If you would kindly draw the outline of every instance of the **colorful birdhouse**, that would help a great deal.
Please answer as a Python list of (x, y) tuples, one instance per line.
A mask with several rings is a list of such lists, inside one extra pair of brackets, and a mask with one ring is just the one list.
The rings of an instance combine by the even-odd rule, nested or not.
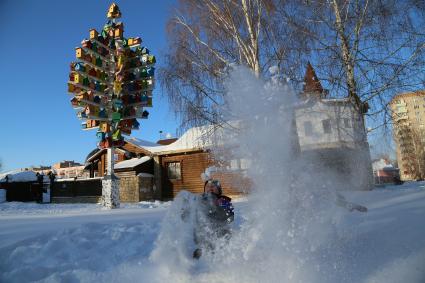
[(87, 116), (85, 112), (83, 111), (81, 111), (77, 113), (77, 117), (81, 119), (87, 118)]
[(80, 63), (76, 63), (74, 68), (75, 68), (76, 71), (85, 72), (86, 70), (86, 66), (85, 68), (84, 64), (79, 62)]
[(96, 69), (92, 68), (93, 69), (90, 69), (88, 73), (90, 76), (97, 77), (97, 73)]
[(127, 46), (132, 46), (136, 45), (141, 44), (141, 40), (140, 37), (137, 37), (133, 38), (128, 38), (127, 44), (129, 45)]
[(108, 148), (112, 146), (112, 142), (111, 138), (107, 137), (99, 143), (99, 147), (104, 148)]
[(140, 78), (144, 78), (148, 77), (147, 69), (146, 68), (142, 68), (144, 69), (141, 69), (139, 74)]
[(92, 47), (92, 42), (88, 40), (83, 40), (81, 43), (83, 48), (86, 48), (91, 49)]
[(123, 23), (118, 23), (115, 28), (114, 30), (113, 28), (114, 33), (114, 37), (117, 38), (121, 38), (123, 37), (124, 27)]
[(148, 58), (148, 64), (152, 64), (156, 63), (156, 59), (154, 55), (149, 55)]
[(102, 118), (107, 118), (107, 113), (105, 109), (101, 109), (98, 114), (99, 117)]
[(139, 123), (136, 119), (133, 119), (132, 122), (132, 129), (139, 129), (140, 124)]
[(118, 99), (114, 99), (113, 102), (113, 106), (115, 110), (119, 110), (123, 108), (123, 104), (122, 100)]
[(80, 59), (84, 57), (84, 53), (82, 49), (83, 48), (76, 48), (76, 58), (79, 58)]
[(97, 31), (95, 29), (91, 29), (90, 32), (90, 39), (92, 39), (97, 40), (99, 35)]
[(74, 93), (75, 89), (75, 86), (72, 84), (68, 83), (68, 92), (73, 93)]
[(147, 75), (150, 76), (154, 76), (155, 68), (151, 67), (147, 69)]
[(117, 112), (113, 112), (112, 115), (112, 121), (115, 122), (119, 122), (121, 119), (121, 113)]
[(114, 141), (121, 140), (122, 138), (121, 131), (122, 130), (118, 129), (112, 134), (112, 140)]
[(104, 133), (106, 133), (110, 131), (110, 125), (106, 122), (101, 122), (99, 126), (99, 131), (100, 131)]
[(143, 103), (147, 103), (147, 102), (149, 98), (149, 97), (145, 94), (141, 96), (141, 102)]
[(112, 3), (109, 8), (108, 10), (107, 17), (110, 19), (115, 18), (119, 18), (121, 17), (121, 13), (119, 7), (114, 3)]
[(71, 63), (70, 64), (70, 69), (71, 73), (73, 71), (75, 71), (75, 64), (77, 63), (73, 62)]
[(75, 97), (74, 96), (71, 100), (71, 103), (73, 107), (78, 107), (79, 106), (79, 102), (77, 98)]
[(104, 140), (106, 135), (105, 134), (105, 133), (100, 131), (96, 133), (97, 139), (100, 141)]
[(82, 84), (85, 86), (89, 86), (90, 82), (88, 78), (84, 77), (82, 81)]
[(98, 46), (96, 42), (94, 42), (91, 47), (92, 51), (97, 52), (98, 50)]
[(150, 50), (148, 48), (144, 47), (142, 47), (140, 51), (142, 55), (143, 54), (149, 54), (150, 52)]
[(92, 110), (92, 107), (90, 106), (86, 106), (84, 110), (84, 111), (87, 116), (91, 114)]
[(75, 74), (73, 74), (74, 79), (72, 80), (76, 83), (82, 83), (82, 82), (84, 78), (83, 76), (77, 73)]
[(142, 55), (139, 60), (141, 60), (139, 61), (143, 64), (141, 65), (146, 65), (148, 61), (148, 55)]
[(102, 67), (102, 63), (103, 63), (100, 57), (96, 58), (96, 59), (95, 63), (97, 65), (95, 66)]
[(96, 120), (93, 120), (89, 119), (86, 121), (87, 127), (88, 128), (93, 128), (98, 126), (98, 124)]

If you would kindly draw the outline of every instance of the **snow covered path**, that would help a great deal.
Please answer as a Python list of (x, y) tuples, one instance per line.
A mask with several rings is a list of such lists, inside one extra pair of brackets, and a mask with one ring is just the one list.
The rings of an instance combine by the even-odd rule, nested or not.
[(123, 224), (150, 223), (156, 223), (160, 222), (166, 210), (165, 208), (158, 208), (149, 210), (133, 209), (127, 209), (108, 211), (102, 210), (85, 212), (84, 214), (70, 213), (47, 215), (8, 216), (5, 217), (0, 215), (0, 248), (4, 247), (25, 239), (45, 234), (47, 236), (63, 229), (69, 229), (92, 223), (115, 225)]
[[(250, 269), (255, 270), (260, 263), (255, 259), (246, 261), (244, 266), (237, 260), (232, 268), (236, 273), (223, 278), (222, 272), (202, 265), (202, 261), (194, 264), (193, 268), (177, 272), (167, 266), (176, 264), (172, 259), (176, 256), (172, 254), (161, 255), (159, 259), (163, 264), (153, 263), (150, 258), (161, 229), (161, 223), (171, 203), (153, 205), (151, 209), (148, 204), (127, 205), (117, 210), (102, 210), (99, 206), (91, 204), (71, 205), (50, 205), (3, 203), (0, 207), (0, 282), (172, 282), (245, 282), (308, 282), (299, 278), (276, 280), (273, 274), (260, 274), (256, 277), (250, 276)], [(412, 183), (401, 186), (375, 190), (371, 192), (353, 192), (343, 194), (351, 201), (366, 205), (369, 209), (368, 213), (344, 212), (342, 220), (338, 227), (339, 242), (334, 245), (341, 255), (337, 267), (329, 263), (321, 263), (321, 274), (331, 274), (326, 281), (317, 280), (313, 282), (362, 282), (366, 283), (391, 282), (425, 283), (425, 194), (424, 183)], [(236, 203), (237, 221), (240, 225), (245, 210), (249, 208), (248, 202)], [(268, 245), (259, 239), (257, 245)]]

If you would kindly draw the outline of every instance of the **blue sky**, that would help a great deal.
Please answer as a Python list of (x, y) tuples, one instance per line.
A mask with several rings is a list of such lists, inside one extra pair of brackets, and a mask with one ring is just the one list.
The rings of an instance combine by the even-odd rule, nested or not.
[[(62, 160), (74, 160), (83, 162), (87, 154), (96, 147), (96, 131), (81, 131), (81, 122), (77, 117), (69, 102), (72, 96), (67, 93), (67, 84), (69, 72), (69, 63), (75, 59), (75, 47), (79, 46), (81, 41), (89, 36), (89, 29), (94, 28), (100, 30), (106, 21), (106, 11), (112, 2), (103, 0), (89, 1), (74, 0), (70, 1), (0, 0), (0, 29), (1, 33), (0, 48), (0, 84), (1, 110), (0, 159), (3, 165), (1, 172), (33, 165), (50, 165)], [(173, 8), (174, 0), (156, 0), (154, 1), (116, 1), (122, 13), (126, 37), (137, 36), (141, 37), (144, 43), (157, 58), (157, 64), (161, 64), (161, 57), (166, 47), (166, 36), (165, 32), (166, 22)], [(175, 134), (178, 125), (160, 88), (158, 83), (154, 92), (154, 107), (150, 109), (149, 120), (138, 120), (141, 124), (140, 130), (132, 132), (132, 136), (152, 141), (159, 140), (159, 130)]]

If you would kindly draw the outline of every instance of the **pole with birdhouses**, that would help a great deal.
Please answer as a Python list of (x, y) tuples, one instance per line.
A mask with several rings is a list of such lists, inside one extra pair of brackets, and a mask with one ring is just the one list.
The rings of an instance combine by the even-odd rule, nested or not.
[(82, 120), (82, 128), (86, 130), (97, 129), (98, 149), (107, 149), (106, 173), (102, 181), (102, 205), (109, 208), (119, 208), (119, 183), (117, 178), (114, 174), (114, 149), (124, 145), (124, 135), (130, 135), (133, 130), (139, 129), (140, 124), (136, 119), (147, 119), (150, 113), (145, 109), (152, 106), (152, 93), (154, 86), (154, 72), (155, 56), (151, 55), (147, 48), (141, 46), (142, 40), (138, 37), (124, 38), (124, 24), (117, 20), (122, 16), (119, 8), (114, 2), (108, 9), (107, 16), (108, 20), (100, 33), (96, 29), (91, 29), (89, 39), (85, 39), (81, 42), (81, 46), (76, 48), (76, 55), (77, 61), (71, 63), (68, 85), (68, 92), (72, 95), (71, 104), (77, 110), (77, 117)]

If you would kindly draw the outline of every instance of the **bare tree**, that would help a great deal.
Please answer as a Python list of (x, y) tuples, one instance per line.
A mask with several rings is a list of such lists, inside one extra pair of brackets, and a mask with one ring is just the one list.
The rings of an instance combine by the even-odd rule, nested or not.
[(414, 0), (399, 1), (395, 0), (374, 1), (366, 0), (280, 0), (276, 7), (284, 22), (304, 35), (310, 47), (310, 51), (305, 54), (314, 64), (319, 77), (335, 96), (348, 96), (357, 109), (364, 113), (370, 108), (368, 115), (373, 118), (381, 117), (386, 121), (390, 117), (387, 105), (389, 101), (395, 93), (424, 87), (425, 79), (423, 72), (425, 64), (425, 35), (423, 31), (425, 15), (425, 2)]
[(212, 123), (220, 121), (220, 115), (218, 106), (224, 103), (223, 76), (227, 67), (236, 64), (244, 65), (253, 70), (257, 77), (262, 76), (266, 73), (269, 67), (275, 65), (282, 70), (290, 65), (285, 63), (293, 58), (300, 58), (296, 54), (301, 52), (301, 47), (290, 50), (285, 48), (284, 41), (294, 38), (295, 45), (302, 46), (302, 40), (295, 39), (298, 35), (283, 27), (274, 14), (276, 9), (274, 0), (179, 0), (174, 17), (170, 19), (168, 25), (169, 49), (165, 57), (165, 61), (160, 71), (160, 81), (168, 96), (174, 109), (184, 120), (187, 125), (201, 124), (207, 121)]
[(226, 67), (234, 63), (249, 66), (257, 76), (267, 76), (268, 67), (276, 65), (281, 74), (300, 82), (308, 60), (314, 65), (319, 77), (332, 96), (349, 97), (356, 108), (370, 117), (372, 127), (383, 125), (389, 119), (388, 102), (396, 92), (414, 90), (424, 86), (425, 48), (425, 2), (417, 0), (398, 1), (394, 0), (373, 1), (367, 0), (179, 0), (176, 11), (168, 24), (169, 48), (160, 72), (160, 80), (175, 110), (190, 125), (220, 120), (220, 114), (216, 106), (223, 103), (224, 93), (222, 82)]

